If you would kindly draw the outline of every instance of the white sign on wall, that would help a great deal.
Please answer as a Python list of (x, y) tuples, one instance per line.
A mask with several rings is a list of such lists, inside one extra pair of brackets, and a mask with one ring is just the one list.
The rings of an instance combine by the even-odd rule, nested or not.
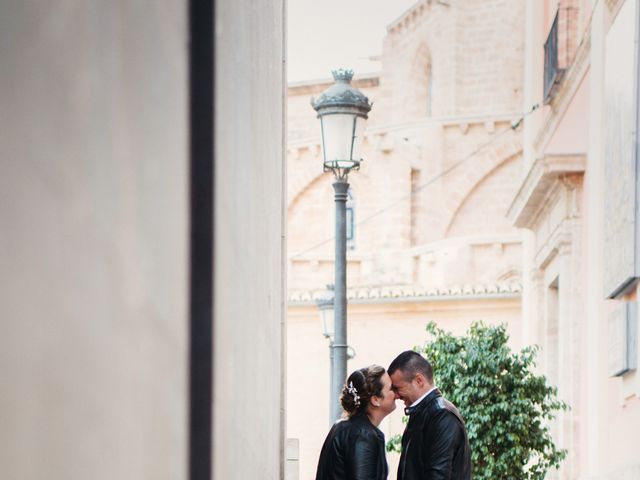
[(638, 311), (636, 302), (620, 302), (611, 313), (608, 320), (609, 341), (608, 344), (608, 371), (610, 376), (620, 376), (631, 370), (636, 369), (637, 335)]

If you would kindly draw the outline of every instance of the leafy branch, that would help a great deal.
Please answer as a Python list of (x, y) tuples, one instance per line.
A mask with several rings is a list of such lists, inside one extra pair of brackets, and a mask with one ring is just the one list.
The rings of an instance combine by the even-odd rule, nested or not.
[[(472, 452), (473, 473), (476, 480), (542, 480), (548, 470), (558, 467), (568, 452), (554, 444), (549, 428), (558, 412), (568, 410), (569, 406), (558, 399), (556, 388), (547, 384), (546, 378), (533, 372), (538, 351), (537, 346), (529, 346), (517, 353), (512, 353), (507, 343), (509, 338), (504, 325), (488, 326), (481, 322), (474, 322), (465, 336), (456, 337), (431, 323), (425, 328), (432, 338), (422, 346), (413, 347), (432, 363), (436, 383), (443, 395), (457, 406), (465, 419)], [(401, 435), (390, 438), (387, 444), (387, 451), (399, 451)]]

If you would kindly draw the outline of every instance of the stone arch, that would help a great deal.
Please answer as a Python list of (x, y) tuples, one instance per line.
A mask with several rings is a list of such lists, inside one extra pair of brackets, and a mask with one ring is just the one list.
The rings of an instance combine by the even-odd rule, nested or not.
[(290, 207), (297, 199), (306, 187), (320, 177), (324, 175), (322, 168), (322, 153), (319, 141), (309, 143), (288, 145), (287, 152), (287, 170), (289, 174), (287, 177), (287, 206)]
[(496, 281), (501, 284), (518, 283), (522, 282), (522, 275), (521, 268), (517, 265), (513, 265), (509, 264), (501, 270), (500, 270), (496, 277)]
[[(462, 196), (461, 200), (457, 202), (457, 206), (451, 210), (446, 223), (445, 233), (445, 237), (450, 237), (463, 211), (472, 201), (474, 205), (481, 205), (475, 197), (487, 184), (490, 180), (494, 180), (500, 178), (502, 184), (509, 182), (508, 178), (502, 179), (501, 171), (504, 171), (510, 164), (514, 164), (519, 156), (520, 152), (516, 152), (511, 155), (505, 157), (501, 160), (494, 163), (489, 170), (484, 170), (482, 176), (475, 181), (471, 187), (466, 189), (466, 193)], [(507, 185), (514, 186), (515, 182), (511, 182)], [(505, 213), (508, 205), (503, 205)]]
[[(315, 255), (329, 253), (333, 247), (332, 237), (333, 233), (334, 197), (330, 179), (318, 174), (316, 178), (299, 191), (295, 198), (288, 206), (287, 212), (288, 246), (289, 251), (295, 255), (311, 252)], [(332, 176), (331, 172), (323, 175)]]
[(289, 194), (289, 199), (287, 209), (289, 212), (293, 210), (302, 197), (304, 197), (305, 193), (312, 188), (322, 179), (326, 176), (332, 175), (331, 173), (319, 171), (311, 170), (300, 176), (298, 183), (297, 181), (297, 187), (293, 194)]
[(451, 225), (456, 213), (462, 204), (469, 196), (475, 187), (493, 170), (502, 163), (510, 158), (520, 154), (522, 150), (521, 140), (518, 134), (512, 131), (504, 133), (493, 145), (487, 147), (468, 161), (474, 162), (473, 168), (465, 170), (464, 164), (451, 173), (459, 176), (456, 180), (457, 186), (447, 197), (441, 217), (443, 221), (442, 225), (447, 225), (442, 231), (445, 236)]
[(287, 208), (290, 209), (294, 206), (307, 189), (311, 187), (316, 181), (327, 174), (321, 170), (317, 169), (311, 169), (307, 168), (305, 169), (300, 169), (296, 175), (296, 177), (291, 179), (288, 186), (288, 197)]

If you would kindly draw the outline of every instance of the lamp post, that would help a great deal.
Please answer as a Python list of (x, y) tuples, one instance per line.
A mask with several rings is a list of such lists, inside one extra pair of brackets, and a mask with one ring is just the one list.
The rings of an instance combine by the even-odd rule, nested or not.
[(330, 408), (332, 422), (340, 417), (339, 393), (346, 380), (347, 369), (346, 280), (346, 211), (345, 206), (349, 190), (348, 175), (351, 170), (358, 170), (362, 160), (360, 152), (365, 123), (372, 105), (366, 96), (350, 84), (353, 76), (353, 70), (340, 69), (332, 71), (335, 83), (321, 94), (317, 99), (312, 99), (312, 105), (320, 119), (323, 151), (323, 168), (325, 172), (331, 171), (334, 175), (335, 222), (335, 288), (334, 305), (335, 327), (334, 339), (330, 346), (332, 353), (331, 394), (332, 398)]
[(315, 298), (316, 305), (318, 306), (320, 313), (321, 329), (322, 327), (323, 336), (333, 342), (335, 331), (334, 302), (334, 284), (328, 284), (325, 291), (320, 291)]
[[(334, 341), (335, 329), (334, 302), (334, 284), (327, 285), (326, 290), (318, 292), (315, 301), (319, 309), (321, 325), (323, 336), (329, 340), (330, 368), (331, 375), (334, 367), (333, 345)], [(340, 394), (335, 391), (335, 385), (331, 382), (329, 398), (330, 403), (329, 421), (331, 425), (339, 414), (334, 411), (336, 405), (333, 398)]]

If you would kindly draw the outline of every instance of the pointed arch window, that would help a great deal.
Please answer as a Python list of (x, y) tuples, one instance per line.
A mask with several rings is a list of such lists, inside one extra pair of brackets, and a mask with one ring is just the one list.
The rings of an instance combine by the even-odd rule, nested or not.
[(414, 118), (423, 118), (432, 116), (433, 112), (433, 63), (431, 53), (429, 47), (424, 43), (418, 46), (411, 58), (409, 70), (409, 76), (411, 79), (410, 87), (406, 90), (406, 95), (405, 99), (407, 108), (407, 113)]
[(426, 100), (425, 104), (426, 110), (426, 116), (432, 116), (432, 69), (431, 62), (429, 62), (426, 67), (425, 83), (426, 91)]

